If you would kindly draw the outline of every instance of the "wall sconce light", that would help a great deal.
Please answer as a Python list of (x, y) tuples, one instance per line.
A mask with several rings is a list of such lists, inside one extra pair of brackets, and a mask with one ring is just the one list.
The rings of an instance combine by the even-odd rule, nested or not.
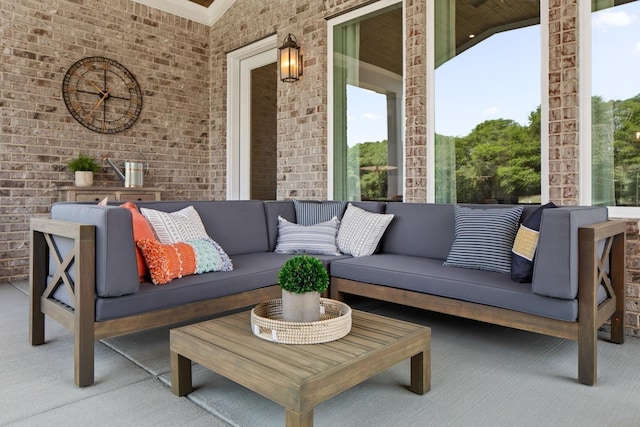
[(284, 41), (283, 45), (279, 48), (280, 70), (280, 77), (282, 82), (296, 82), (302, 74), (302, 56), (300, 53), (300, 48), (297, 44), (295, 36), (288, 34)]

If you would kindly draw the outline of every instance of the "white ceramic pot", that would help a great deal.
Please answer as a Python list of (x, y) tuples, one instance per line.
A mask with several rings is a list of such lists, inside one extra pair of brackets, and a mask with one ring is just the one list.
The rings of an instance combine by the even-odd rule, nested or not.
[(320, 316), (320, 292), (311, 292), (299, 294), (282, 290), (282, 300), (283, 320), (291, 322), (314, 322), (319, 320)]
[(93, 172), (91, 171), (76, 171), (75, 174), (75, 186), (78, 187), (89, 187), (93, 185)]

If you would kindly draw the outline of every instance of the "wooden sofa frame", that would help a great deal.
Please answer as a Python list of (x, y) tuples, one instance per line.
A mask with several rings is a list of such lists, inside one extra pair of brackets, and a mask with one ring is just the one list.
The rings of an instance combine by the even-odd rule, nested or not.
[[(105, 321), (95, 321), (95, 226), (42, 218), (35, 218), (31, 220), (30, 233), (31, 260), (30, 265), (30, 318), (29, 337), (31, 345), (39, 345), (45, 343), (45, 315), (54, 319), (74, 334), (74, 383), (80, 387), (91, 385), (94, 381), (94, 342), (101, 339), (200, 318), (257, 304), (266, 300), (281, 297), (281, 291), (278, 285), (273, 285), (259, 289), (178, 306)], [(52, 236), (58, 236), (70, 239), (74, 242), (73, 248), (63, 260)], [(54, 299), (52, 295), (59, 286), (64, 286), (73, 300), (73, 308)], [(55, 254), (56, 268), (51, 281), (47, 284), (49, 269), (48, 261), (50, 253)], [(75, 282), (70, 278), (69, 269), (73, 262)]]
[[(626, 224), (625, 220), (613, 220), (579, 228), (578, 322), (570, 322), (479, 304), (385, 286), (359, 282), (335, 277), (331, 278), (330, 292), (331, 298), (343, 301), (345, 294), (352, 294), (494, 324), (576, 341), (578, 342), (578, 382), (588, 385), (595, 385), (597, 378), (597, 348), (598, 330), (609, 318), (611, 325), (611, 342), (624, 344), (625, 336), (625, 266)], [(609, 297), (598, 306), (597, 302), (597, 291), (602, 283)], [(601, 239), (605, 241), (605, 248), (601, 256), (598, 255), (598, 243)], [(605, 265), (608, 261), (609, 269)]]

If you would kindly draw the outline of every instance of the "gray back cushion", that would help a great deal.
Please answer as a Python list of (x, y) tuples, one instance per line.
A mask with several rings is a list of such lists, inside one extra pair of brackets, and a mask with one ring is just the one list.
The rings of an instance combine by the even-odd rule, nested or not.
[(240, 254), (269, 251), (269, 242), (263, 202), (250, 200), (240, 201), (173, 201), (137, 202), (138, 206), (170, 212), (176, 211), (191, 205), (198, 211), (206, 230), (210, 237), (218, 243), (229, 256)]
[[(405, 203), (387, 203), (386, 212), (395, 215), (383, 238), (382, 249), (384, 253), (417, 256), (446, 260), (455, 237), (455, 217), (453, 204)], [(462, 204), (462, 206), (474, 209), (505, 208), (511, 208), (517, 205), (495, 204)], [(523, 210), (521, 221), (534, 212), (538, 205), (526, 205)]]
[(386, 214), (394, 214), (394, 217), (384, 235), (382, 242), (382, 249), (384, 253), (425, 257), (445, 260), (454, 239), (454, 220), (453, 205), (447, 204), (399, 203), (388, 203), (386, 210)]
[(292, 200), (288, 200), (284, 201), (264, 201), (264, 208), (268, 234), (269, 246), (269, 251), (274, 251), (276, 246), (278, 234), (278, 216), (281, 216), (290, 222), (296, 222), (296, 216), (294, 206)]

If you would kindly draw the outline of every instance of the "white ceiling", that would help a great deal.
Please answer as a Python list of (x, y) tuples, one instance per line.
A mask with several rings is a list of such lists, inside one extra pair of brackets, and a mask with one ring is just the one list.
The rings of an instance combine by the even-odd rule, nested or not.
[(140, 3), (179, 16), (201, 23), (208, 25), (213, 25), (226, 11), (236, 0), (214, 0), (208, 8), (189, 1), (163, 0), (132, 0)]

